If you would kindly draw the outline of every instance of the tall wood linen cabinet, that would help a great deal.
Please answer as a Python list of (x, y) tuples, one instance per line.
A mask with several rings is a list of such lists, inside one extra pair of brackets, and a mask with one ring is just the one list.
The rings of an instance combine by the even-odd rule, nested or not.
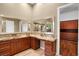
[(67, 4), (58, 8), (58, 13), (59, 27), (60, 27), (59, 30), (59, 35), (60, 33), (59, 38), (59, 55), (66, 56), (77, 56), (78, 54), (78, 35), (79, 37), (78, 32), (78, 20), (79, 22), (78, 13), (79, 9), (77, 8), (79, 8), (79, 4), (72, 3), (74, 4)]
[(77, 51), (78, 52), (77, 48), (78, 50), (78, 20), (71, 20), (69, 21), (61, 21), (60, 24), (60, 54), (66, 56), (74, 56), (78, 55)]

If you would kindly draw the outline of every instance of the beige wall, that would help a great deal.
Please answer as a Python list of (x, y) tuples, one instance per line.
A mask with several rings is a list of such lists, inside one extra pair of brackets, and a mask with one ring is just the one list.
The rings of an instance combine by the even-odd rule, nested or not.
[(57, 14), (57, 8), (65, 3), (60, 4), (58, 3), (59, 4), (55, 3), (38, 3), (40, 4), (36, 4), (33, 10), (33, 19), (44, 19), (48, 17), (56, 16)]
[(32, 9), (31, 8), (28, 4), (24, 3), (25, 4), (19, 3), (15, 4), (17, 3), (0, 3), (0, 15), (8, 16), (16, 18), (19, 18), (27, 20), (31, 20), (32, 13)]
[(8, 16), (16, 18), (21, 18), (22, 19), (29, 20), (42, 19), (49, 17), (56, 16), (57, 10), (57, 6), (58, 8), (61, 4), (62, 5), (64, 4), (54, 3), (39, 3), (35, 5), (33, 9), (26, 3), (0, 3), (0, 15)]
[(2, 24), (0, 20), (0, 32), (2, 32)]

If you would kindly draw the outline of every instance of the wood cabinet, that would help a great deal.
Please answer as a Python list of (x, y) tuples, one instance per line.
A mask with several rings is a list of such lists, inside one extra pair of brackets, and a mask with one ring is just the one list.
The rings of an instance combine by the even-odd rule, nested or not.
[(23, 42), (22, 38), (18, 38), (17, 41), (18, 39), (18, 52), (20, 52), (24, 49), (23, 48), (22, 46), (23, 46), (22, 42)]
[(28, 37), (24, 38), (21, 38), (22, 42), (21, 40), (21, 46), (23, 49), (23, 50), (31, 48), (30, 47), (30, 38)]
[[(36, 49), (40, 48), (40, 40), (34, 37), (26, 37), (22, 38), (18, 38), (14, 39), (16, 38), (10, 40), (0, 41), (0, 56), (8, 56), (13, 55), (27, 49), (31, 48), (36, 50)], [(56, 42), (46, 41), (45, 42), (45, 55), (50, 56), (55, 55), (56, 51)]]
[(27, 49), (30, 48), (30, 39), (27, 38), (29, 37), (25, 37), (23, 38), (19, 38), (11, 40), (11, 54), (13, 55), (17, 53)]
[(78, 55), (77, 51), (78, 53), (78, 20), (72, 20), (68, 21), (61, 21), (60, 24), (60, 55), (67, 56), (77, 56)]
[(34, 37), (31, 37), (31, 47), (32, 49), (36, 49), (40, 48), (40, 40)]
[(56, 53), (56, 41), (53, 42), (49, 41), (45, 41), (45, 55), (48, 56), (54, 56)]
[(6, 41), (0, 41), (0, 56), (9, 56), (10, 54), (10, 41), (8, 40)]
[(4, 41), (0, 41), (0, 55), (7, 56), (13, 55), (27, 49), (30, 48), (30, 39), (27, 37), (23, 37), (25, 38), (20, 38), (8, 40)]
[(22, 51), (30, 48), (35, 49), (41, 48), (40, 47), (40, 40), (37, 40), (39, 39), (32, 37), (34, 38), (30, 37), (26, 37), (22, 38), (18, 38), (9, 40), (1, 41), (0, 42), (0, 55), (6, 56), (11, 55), (13, 55)]

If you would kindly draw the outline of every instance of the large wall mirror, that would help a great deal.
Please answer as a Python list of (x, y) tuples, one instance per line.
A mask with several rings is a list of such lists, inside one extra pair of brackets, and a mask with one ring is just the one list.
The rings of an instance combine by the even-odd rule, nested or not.
[(27, 21), (20, 19), (14, 18), (4, 17), (0, 17), (0, 33), (8, 33), (21, 32), (25, 32), (32, 31), (29, 29), (33, 29), (31, 28), (30, 27), (32, 22), (30, 23), (27, 22)]
[(5, 33), (6, 32), (7, 33), (20, 32), (26, 32), (30, 31), (43, 32), (54, 32), (54, 18), (50, 18), (38, 20), (33, 20), (35, 21), (28, 22), (24, 20), (12, 18), (2, 17), (0, 17), (0, 32)]
[(0, 17), (0, 32), (3, 33), (10, 33), (19, 32), (19, 24), (20, 20), (18, 19), (10, 18), (4, 17)]
[(54, 18), (49, 18), (45, 19), (37, 20), (33, 22), (34, 26), (34, 31), (38, 31), (45, 32), (54, 32)]

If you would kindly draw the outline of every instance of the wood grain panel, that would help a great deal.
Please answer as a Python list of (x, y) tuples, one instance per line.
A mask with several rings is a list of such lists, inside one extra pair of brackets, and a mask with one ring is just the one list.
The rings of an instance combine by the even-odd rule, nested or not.
[(23, 38), (19, 38), (11, 40), (11, 55), (13, 55), (20, 52), (25, 50), (29, 48), (30, 48), (30, 39), (27, 38), (29, 37), (25, 37)]
[(10, 54), (10, 40), (5, 40), (7, 41), (0, 41), (0, 56), (9, 56)]
[(60, 54), (63, 56), (77, 56), (78, 55), (77, 51), (78, 53), (77, 49), (78, 45), (77, 47), (77, 42), (69, 41), (65, 40), (61, 40), (61, 42), (60, 46), (61, 44), (60, 49)]
[(78, 29), (78, 20), (71, 20), (69, 21), (61, 21), (60, 24), (60, 28), (63, 29)]
[(56, 53), (56, 41), (52, 42), (48, 41), (45, 41), (45, 55), (48, 56), (54, 56)]
[(60, 29), (60, 32), (65, 32), (74, 33), (78, 33), (78, 29)]
[(31, 47), (32, 49), (36, 49), (40, 48), (40, 40), (36, 39), (38, 38), (32, 37), (31, 38)]
[(78, 33), (71, 33), (65, 32), (61, 32), (60, 35), (60, 39), (70, 40), (75, 41), (77, 42), (78, 40)]
[(18, 44), (17, 46), (18, 40), (16, 39), (12, 39), (11, 42), (11, 46), (10, 44), (11, 50), (11, 55), (13, 55), (17, 53), (18, 51)]
[(78, 55), (77, 52), (78, 52), (77, 47), (78, 49), (78, 20), (72, 20), (68, 21), (61, 21), (60, 24), (60, 54), (64, 56), (74, 56)]

